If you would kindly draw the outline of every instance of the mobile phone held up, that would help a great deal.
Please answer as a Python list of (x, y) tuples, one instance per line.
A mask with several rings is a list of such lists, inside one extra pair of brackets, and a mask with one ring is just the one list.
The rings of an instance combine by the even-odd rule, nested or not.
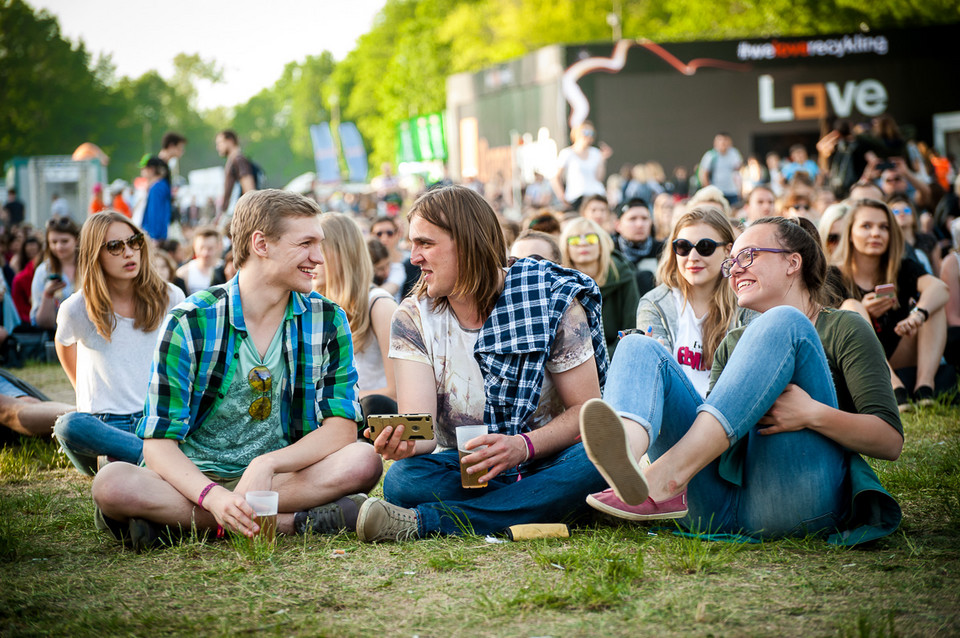
[(875, 289), (875, 293), (878, 298), (894, 298), (896, 293), (894, 284), (890, 283), (888, 284), (883, 284), (877, 285)]
[(396, 427), (400, 425), (405, 426), (401, 438), (403, 440), (430, 440), (434, 438), (432, 417), (429, 413), (418, 414), (370, 415), (367, 419), (367, 424), (370, 429), (370, 440), (375, 439), (386, 426)]

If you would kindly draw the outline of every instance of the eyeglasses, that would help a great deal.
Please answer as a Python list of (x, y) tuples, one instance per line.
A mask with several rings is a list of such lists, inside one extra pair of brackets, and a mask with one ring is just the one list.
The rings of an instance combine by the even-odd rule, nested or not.
[(903, 208), (893, 209), (894, 214), (913, 215), (913, 210), (909, 207), (901, 207)]
[(840, 235), (838, 234), (828, 234), (827, 237), (827, 243), (830, 244), (834, 244), (838, 243), (840, 239)]
[(797, 209), (795, 210), (800, 210), (809, 211), (810, 209), (810, 205), (802, 203), (791, 204), (790, 208)]
[(141, 250), (144, 242), (144, 233), (137, 233), (124, 240), (110, 240), (101, 245), (112, 255), (119, 256), (124, 252), (124, 244), (135, 251)]
[(252, 402), (248, 410), (248, 414), (254, 419), (260, 421), (267, 419), (270, 415), (272, 408), (271, 396), (270, 395), (272, 388), (272, 377), (269, 369), (266, 366), (260, 365), (253, 368), (248, 375), (248, 381), (252, 389), (261, 395)]
[(378, 237), (386, 236), (388, 237), (392, 237), (395, 235), (396, 231), (392, 230), (383, 230), (373, 233)]
[(729, 278), (731, 275), (731, 271), (735, 264), (741, 268), (746, 269), (752, 266), (755, 258), (755, 254), (759, 252), (780, 253), (789, 253), (790, 251), (783, 249), (757, 248), (750, 247), (741, 251), (735, 256), (723, 261), (721, 265), (721, 273), (723, 277)]
[(583, 235), (575, 235), (568, 238), (567, 241), (568, 245), (573, 246), (579, 246), (583, 244), (594, 245), (598, 244), (599, 240), (599, 236), (595, 233), (590, 233)]
[(591, 137), (595, 136), (595, 131), (592, 129), (584, 129), (580, 132), (585, 136), (589, 136)]
[(672, 242), (673, 252), (678, 255), (685, 257), (689, 255), (692, 249), (696, 249), (697, 253), (703, 257), (707, 257), (713, 254), (721, 243), (711, 239), (703, 238), (696, 242), (695, 244), (685, 239), (677, 239)]

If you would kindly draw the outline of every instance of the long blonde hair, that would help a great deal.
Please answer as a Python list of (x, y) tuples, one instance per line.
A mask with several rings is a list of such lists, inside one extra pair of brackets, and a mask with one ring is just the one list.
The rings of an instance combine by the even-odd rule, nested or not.
[[(104, 273), (99, 260), (108, 229), (113, 223), (122, 222), (130, 228), (133, 234), (142, 232), (133, 222), (123, 215), (111, 209), (107, 209), (88, 218), (81, 229), (77, 263), (81, 291), (84, 297), (87, 313), (99, 334), (109, 342), (116, 323), (116, 316)], [(163, 281), (152, 265), (150, 240), (145, 238), (140, 251), (140, 268), (133, 282), (134, 308), (134, 328), (147, 333), (158, 328), (166, 313), (169, 297), (167, 283)]]
[(372, 328), (369, 309), (369, 293), (373, 278), (373, 266), (360, 227), (351, 217), (338, 213), (324, 213), (320, 219), (325, 238), (322, 245), (325, 264), (325, 280), (323, 294), (342, 308), (347, 316), (356, 352), (363, 351), (368, 344)]
[(855, 259), (856, 253), (851, 236), (858, 212), (862, 209), (872, 208), (884, 212), (889, 228), (889, 236), (887, 249), (881, 258), (878, 273), (874, 276), (873, 286), (886, 283), (892, 283), (896, 286), (904, 250), (904, 238), (896, 219), (886, 204), (878, 200), (860, 199), (850, 203), (850, 209), (846, 217), (842, 235), (836, 253), (835, 258), (843, 276), (848, 295), (852, 298), (860, 300), (864, 294), (855, 281)]
[(614, 249), (613, 241), (609, 234), (597, 223), (587, 218), (579, 217), (571, 220), (564, 226), (560, 239), (560, 247), (562, 255), (562, 265), (566, 267), (579, 270), (580, 268), (571, 261), (568, 241), (570, 237), (593, 233), (599, 236), (599, 260), (598, 273), (594, 280), (600, 287), (606, 283), (609, 273), (612, 267), (615, 277), (619, 277), (619, 273), (612, 259), (612, 253)]
[[(727, 253), (735, 239), (734, 230), (728, 218), (719, 206), (701, 204), (694, 207), (681, 216), (674, 225), (668, 239), (663, 248), (657, 272), (657, 280), (671, 288), (679, 289), (686, 304), (692, 289), (691, 284), (680, 274), (672, 244), (682, 229), (695, 224), (705, 224), (717, 231), (721, 238), (721, 245), (716, 248)], [(732, 318), (737, 310), (737, 301), (734, 292), (723, 277), (718, 276), (715, 281), (709, 310), (703, 324), (703, 353), (707, 368), (712, 366), (714, 353), (728, 331)]]

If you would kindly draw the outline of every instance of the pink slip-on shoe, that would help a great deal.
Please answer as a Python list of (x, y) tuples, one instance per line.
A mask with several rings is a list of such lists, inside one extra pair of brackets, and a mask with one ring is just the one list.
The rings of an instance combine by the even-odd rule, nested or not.
[(604, 513), (614, 517), (637, 521), (683, 518), (688, 512), (685, 490), (676, 496), (661, 502), (655, 501), (649, 497), (639, 505), (630, 505), (618, 498), (612, 489), (608, 489), (588, 496), (585, 501), (592, 507)]
[(613, 490), (619, 499), (628, 504), (642, 504), (648, 497), (648, 485), (643, 473), (629, 448), (629, 442), (623, 421), (610, 405), (599, 399), (590, 399), (582, 407), (579, 415), (581, 438), (586, 455)]

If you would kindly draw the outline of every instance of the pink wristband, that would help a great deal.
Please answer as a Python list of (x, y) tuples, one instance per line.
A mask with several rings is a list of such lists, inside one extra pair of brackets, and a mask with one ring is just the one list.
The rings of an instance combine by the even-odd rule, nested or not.
[(204, 487), (200, 494), (197, 502), (198, 506), (207, 511), (203, 504), (204, 499), (210, 491), (215, 487), (219, 485), (217, 482), (212, 482)]
[(528, 462), (534, 459), (535, 455), (535, 450), (533, 445), (529, 437), (523, 433), (518, 434), (523, 438), (526, 444), (527, 448), (528, 455), (524, 462)]

